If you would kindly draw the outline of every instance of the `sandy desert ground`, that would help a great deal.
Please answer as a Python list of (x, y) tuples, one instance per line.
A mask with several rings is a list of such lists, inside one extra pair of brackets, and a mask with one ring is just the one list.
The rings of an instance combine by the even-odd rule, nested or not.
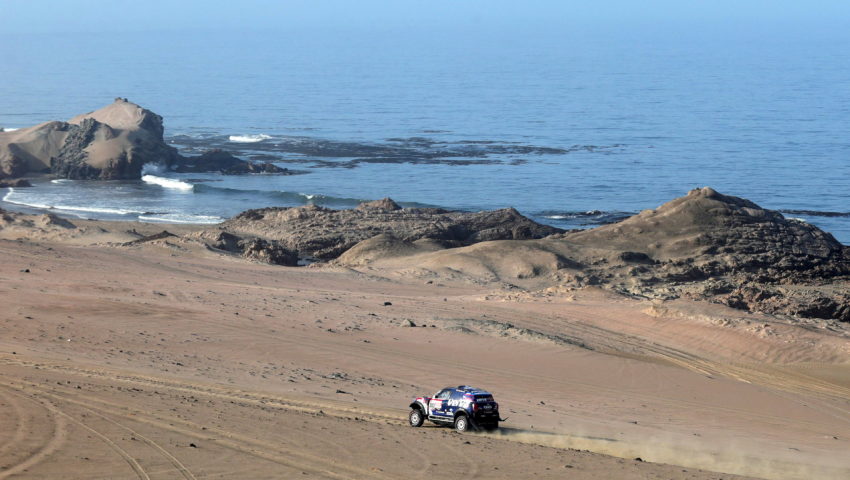
[[(0, 479), (75, 478), (199, 479), (204, 478), (526, 478), (613, 479), (850, 478), (850, 328), (837, 322), (796, 323), (704, 303), (637, 301), (594, 289), (522, 291), (466, 282), (461, 278), (422, 278), (394, 270), (353, 269), (330, 265), (295, 268), (253, 263), (171, 239), (126, 246), (104, 243), (128, 240), (121, 232), (132, 227), (152, 234), (163, 226), (89, 222), (80, 236), (14, 238), (21, 233), (5, 231), (0, 250)], [(463, 383), (492, 390), (508, 419), (498, 434), (459, 434), (442, 427), (409, 428), (405, 419), (411, 398)]]

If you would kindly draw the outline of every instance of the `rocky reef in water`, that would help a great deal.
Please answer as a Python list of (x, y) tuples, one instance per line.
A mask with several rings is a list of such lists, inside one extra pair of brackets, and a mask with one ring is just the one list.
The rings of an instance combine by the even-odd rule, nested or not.
[(190, 157), (181, 157), (173, 167), (174, 171), (180, 173), (195, 173), (216, 171), (226, 175), (238, 175), (263, 173), (267, 174), (290, 175), (301, 173), (286, 168), (282, 168), (268, 162), (262, 163), (250, 162), (242, 160), (227, 151), (220, 149), (212, 149), (198, 156)]
[(185, 157), (163, 140), (164, 128), (162, 117), (124, 98), (116, 98), (112, 104), (98, 110), (77, 116), (66, 122), (52, 121), (8, 132), (0, 132), (0, 178), (14, 178), (33, 173), (51, 173), (60, 178), (77, 179), (140, 179), (143, 165), (152, 163), (193, 172), (217, 171), (226, 174), (262, 173), (287, 174), (294, 173), (269, 163), (254, 163), (241, 160), (226, 152), (213, 151), (194, 157)]

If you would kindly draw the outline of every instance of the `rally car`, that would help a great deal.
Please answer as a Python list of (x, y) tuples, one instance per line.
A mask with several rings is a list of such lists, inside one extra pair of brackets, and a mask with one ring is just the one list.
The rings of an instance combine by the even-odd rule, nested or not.
[(412, 427), (420, 427), (426, 419), (436, 424), (443, 425), (451, 425), (459, 432), (480, 428), (489, 431), (497, 430), (500, 420), (498, 405), (489, 392), (471, 386), (445, 387), (432, 397), (418, 397), (410, 405), (409, 422)]

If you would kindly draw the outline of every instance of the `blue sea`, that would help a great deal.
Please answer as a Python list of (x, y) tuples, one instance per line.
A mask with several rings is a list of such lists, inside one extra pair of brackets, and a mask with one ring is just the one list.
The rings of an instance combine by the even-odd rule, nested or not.
[(391, 197), (403, 205), (423, 205), (466, 210), (513, 207), (537, 221), (565, 228), (586, 228), (616, 220), (683, 195), (692, 188), (709, 186), (820, 226), (850, 244), (850, 40), (762, 31), (717, 35), (677, 32), (631, 34), (627, 32), (528, 32), (523, 35), (453, 31), (352, 31), (249, 32), (158, 32), (143, 34), (0, 35), (0, 127), (19, 128), (50, 120), (65, 120), (125, 97), (165, 117), (166, 139), (187, 155), (211, 148), (227, 148), (243, 158), (272, 162), (300, 173), (292, 176), (258, 175), (178, 174), (149, 166), (144, 180), (106, 182), (39, 179), (31, 189), (0, 190), (3, 208), (37, 208), (85, 218), (214, 223), (250, 208), (315, 204), (344, 209), (364, 200)]

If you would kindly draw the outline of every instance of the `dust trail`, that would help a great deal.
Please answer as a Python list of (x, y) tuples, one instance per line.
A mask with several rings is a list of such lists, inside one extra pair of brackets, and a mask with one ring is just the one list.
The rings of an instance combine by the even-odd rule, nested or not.
[[(810, 457), (800, 461), (762, 457), (731, 444), (726, 444), (723, 449), (701, 445), (697, 442), (683, 443), (681, 439), (649, 437), (643, 442), (637, 443), (608, 438), (574, 434), (552, 433), (510, 428), (502, 428), (497, 432), (480, 434), (523, 443), (566, 449), (583, 450), (629, 459), (639, 458), (645, 461), (668, 464), (724, 473), (758, 477), (773, 480), (808, 480), (813, 479), (836, 480), (850, 478), (850, 465), (841, 466), (812, 463), (815, 459)], [(824, 460), (840, 461), (834, 458)]]

